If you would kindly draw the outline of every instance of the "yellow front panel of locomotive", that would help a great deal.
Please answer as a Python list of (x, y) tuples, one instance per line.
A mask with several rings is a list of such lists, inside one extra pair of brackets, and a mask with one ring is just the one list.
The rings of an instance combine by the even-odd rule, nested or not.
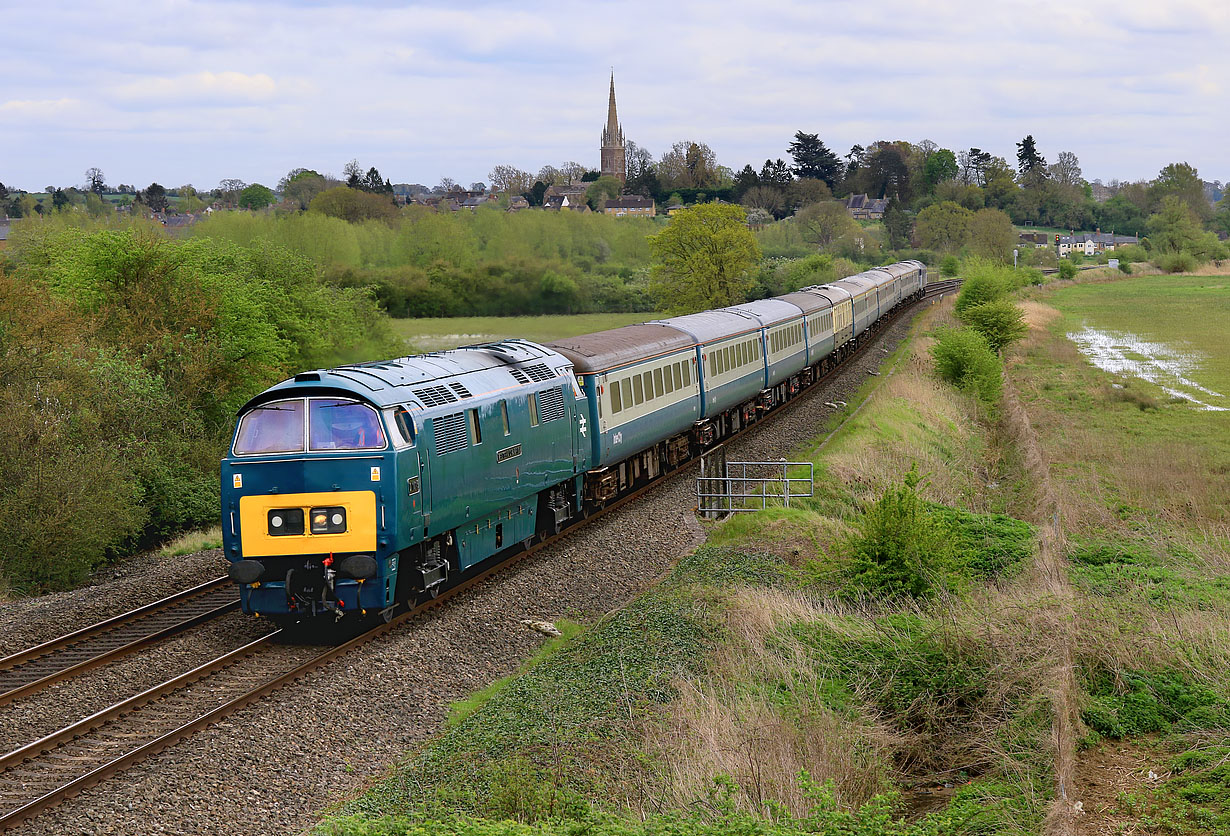
[[(345, 552), (375, 552), (377, 531), (376, 497), (373, 491), (344, 491), (340, 492), (258, 495), (240, 497), (241, 548), (245, 558), (309, 554), (321, 554)], [(315, 507), (342, 507), (346, 509), (347, 531), (333, 534), (310, 534), (309, 511)], [(302, 507), (305, 520), (305, 534), (270, 536), (268, 517), (270, 510)]]

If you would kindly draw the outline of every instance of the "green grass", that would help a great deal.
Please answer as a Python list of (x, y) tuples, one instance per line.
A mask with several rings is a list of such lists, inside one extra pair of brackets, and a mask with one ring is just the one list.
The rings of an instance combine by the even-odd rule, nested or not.
[(162, 547), (159, 551), (159, 555), (163, 557), (175, 557), (221, 547), (222, 539), (220, 526), (213, 526), (212, 528), (185, 533)]
[(437, 351), (507, 338), (519, 337), (537, 342), (547, 342), (561, 338), (600, 331), (648, 321), (659, 318), (659, 313), (619, 313), (498, 317), (415, 318), (391, 320), (395, 334), (404, 340), (411, 350), (422, 352)]

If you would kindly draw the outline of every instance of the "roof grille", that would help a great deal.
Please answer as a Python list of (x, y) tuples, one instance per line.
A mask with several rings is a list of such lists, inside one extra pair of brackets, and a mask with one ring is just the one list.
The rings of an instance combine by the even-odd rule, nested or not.
[(561, 389), (556, 388), (545, 390), (539, 393), (538, 400), (539, 414), (543, 422), (551, 421), (564, 417), (565, 411), (563, 394)]
[(464, 413), (457, 413), (449, 415), (439, 416), (433, 419), (437, 453), (441, 455), (467, 448), (468, 443), (466, 423), (464, 417)]
[(530, 378), (519, 368), (514, 366), (509, 366), (508, 369), (509, 373), (521, 384), (527, 384), (530, 382)]
[(471, 392), (461, 383), (456, 381), (450, 381), (448, 385), (454, 392), (462, 398), (471, 398), (472, 396)]
[(536, 364), (525, 366), (523, 370), (528, 375), (531, 380), (538, 382), (548, 381), (555, 377), (555, 373), (543, 363)]
[(447, 388), (443, 386), (438, 385), (422, 387), (410, 391), (428, 408), (457, 402), (458, 398)]

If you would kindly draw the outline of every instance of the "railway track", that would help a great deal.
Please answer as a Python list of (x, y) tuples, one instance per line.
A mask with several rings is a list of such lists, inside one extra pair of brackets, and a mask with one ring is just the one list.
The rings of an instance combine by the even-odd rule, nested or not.
[(226, 577), (220, 577), (198, 586), (0, 659), (0, 707), (42, 689), (53, 683), (75, 676), (132, 653), (190, 627), (213, 619), (239, 607), (238, 594), (232, 582)]
[[(7, 830), (137, 762), (170, 747), (232, 713), (365, 644), (416, 619), (474, 585), (574, 533), (586, 522), (582, 521), (494, 565), (375, 628), (337, 646), (324, 649), (279, 643), (284, 631), (276, 631), (0, 757), (0, 831)], [(0, 664), (41, 650), (53, 654), (57, 645), (124, 623), (121, 619), (168, 604), (175, 596), (2, 660)], [(670, 477), (695, 465), (693, 459), (607, 506), (608, 512), (634, 501)], [(959, 280), (928, 284), (923, 298), (935, 297), (957, 289)], [(821, 388), (815, 384), (791, 403), (798, 403)], [(136, 639), (120, 646), (135, 649), (143, 640)], [(214, 581), (180, 595), (198, 592), (219, 582)], [(80, 664), (102, 664), (100, 655)], [(765, 418), (770, 419), (786, 410), (776, 410)], [(852, 357), (862, 355), (862, 347)]]

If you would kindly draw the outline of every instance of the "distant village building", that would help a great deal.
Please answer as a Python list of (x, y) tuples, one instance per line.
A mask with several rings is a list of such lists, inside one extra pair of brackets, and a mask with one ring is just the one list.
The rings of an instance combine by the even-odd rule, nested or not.
[(887, 208), (888, 200), (882, 198), (870, 200), (866, 194), (849, 195), (844, 204), (853, 219), (858, 220), (874, 220), (882, 218)]
[(1138, 237), (1115, 235), (1098, 231), (1093, 233), (1080, 233), (1068, 236), (1059, 236), (1058, 253), (1059, 257), (1065, 257), (1074, 252), (1089, 256), (1108, 251), (1112, 251), (1119, 247), (1140, 243)]
[(603, 213), (617, 217), (634, 216), (652, 217), (655, 213), (655, 204), (652, 198), (630, 195), (607, 200), (603, 207)]
[(587, 213), (591, 211), (583, 194), (579, 196), (563, 194), (544, 197), (543, 208), (552, 211), (566, 210), (581, 213)]
[(617, 117), (614, 81), (611, 74), (607, 123), (602, 133), (601, 140), (600, 174), (617, 178), (620, 183), (625, 183), (627, 174), (625, 141), (621, 126)]

